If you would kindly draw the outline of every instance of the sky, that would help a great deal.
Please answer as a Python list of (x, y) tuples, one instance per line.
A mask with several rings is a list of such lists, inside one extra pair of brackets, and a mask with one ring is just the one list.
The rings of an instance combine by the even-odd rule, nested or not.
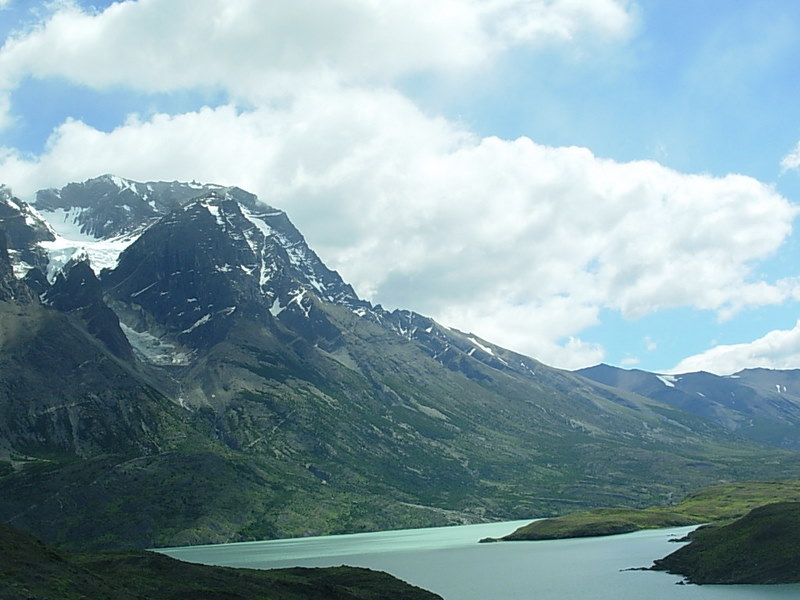
[(572, 369), (603, 363), (664, 373), (699, 371), (729, 374), (748, 367), (800, 368), (800, 241), (795, 229), (800, 203), (800, 3), (791, 0), (153, 0), (0, 0), (0, 181), (26, 201), (39, 190), (110, 173), (138, 181), (175, 180), (237, 185), (286, 212), (319, 256), (365, 298), (388, 309), (410, 309), (553, 366)]

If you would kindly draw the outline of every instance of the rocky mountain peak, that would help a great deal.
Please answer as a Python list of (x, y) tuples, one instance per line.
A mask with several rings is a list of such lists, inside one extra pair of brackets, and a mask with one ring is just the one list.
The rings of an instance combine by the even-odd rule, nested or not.
[(13, 196), (10, 189), (5, 186), (0, 186), (0, 226), (4, 229), (7, 239), (7, 248), (15, 273), (19, 277), (23, 276), (28, 270), (34, 267), (44, 268), (47, 263), (46, 253), (41, 246), (41, 242), (51, 241), (55, 239), (55, 234), (51, 227), (42, 219), (40, 215), (23, 201)]
[(71, 183), (60, 189), (47, 189), (38, 192), (34, 203), (37, 209), (46, 215), (58, 232), (67, 237), (83, 236), (90, 239), (106, 239), (138, 231), (193, 198), (211, 192), (224, 194), (244, 204), (255, 203), (255, 196), (237, 188), (210, 184), (174, 182), (138, 182), (108, 174), (79, 183)]
[(3, 228), (0, 226), (0, 301), (6, 302), (29, 303), (34, 300), (34, 294), (28, 287), (17, 279), (14, 274), (12, 265), (7, 248), (7, 236)]
[[(193, 346), (208, 344), (223, 335), (234, 313), (258, 315), (263, 319), (277, 318), (284, 310), (308, 312), (311, 306), (304, 294), (311, 293), (328, 302), (341, 303), (361, 303), (352, 288), (321, 262), (283, 212), (245, 197), (246, 205), (240, 201), (242, 194), (233, 189), (213, 189), (179, 206), (152, 225), (120, 255), (118, 267), (102, 276), (108, 294), (116, 302), (156, 316), (167, 331)], [(209, 338), (209, 331), (217, 332)]]

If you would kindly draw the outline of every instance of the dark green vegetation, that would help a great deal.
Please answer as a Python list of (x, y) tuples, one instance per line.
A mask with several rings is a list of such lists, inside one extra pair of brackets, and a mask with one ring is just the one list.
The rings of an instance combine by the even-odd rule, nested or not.
[(701, 584), (757, 584), (800, 583), (800, 502), (783, 502), (763, 506), (753, 510), (745, 516), (725, 526), (700, 528), (690, 535), (691, 542), (663, 559), (655, 561), (654, 569), (682, 575), (690, 582)]
[(625, 508), (608, 508), (579, 512), (560, 517), (535, 521), (500, 539), (507, 541), (557, 539), (619, 534), (645, 529), (661, 528), (731, 520), (740, 517), (756, 507), (781, 501), (800, 501), (800, 479), (786, 481), (730, 483), (716, 485), (689, 495), (674, 506), (649, 508), (641, 510)]
[(643, 509), (619, 508), (599, 508), (554, 518), (550, 518), (532, 522), (499, 539), (491, 538), (480, 540), (486, 542), (497, 541), (544, 540), (613, 535), (648, 529), (683, 526), (702, 523), (704, 520), (681, 514), (672, 508), (660, 508)]
[(75, 600), (89, 598), (96, 600), (174, 600), (186, 598), (199, 598), (212, 600), (375, 600), (386, 598), (402, 600), (432, 600), (441, 597), (407, 584), (387, 574), (366, 569), (346, 567), (319, 569), (299, 568), (265, 571), (204, 566), (186, 563), (155, 553), (143, 551), (107, 551), (84, 554), (69, 554), (42, 543), (31, 536), (0, 523), (0, 599)]
[[(427, 526), (562, 514), (600, 506), (642, 507), (667, 504), (673, 499), (718, 481), (800, 477), (799, 452), (760, 445), (700, 415), (544, 365), (409, 311), (388, 311), (364, 301), (313, 253), (283, 212), (258, 204), (252, 196), (234, 188), (197, 189), (181, 184), (118, 186), (113, 178), (101, 178), (47, 193), (40, 207), (81, 213), (88, 231), (111, 236), (151, 224), (122, 254), (117, 267), (96, 275), (78, 259), (50, 283), (33, 269), (24, 280), (36, 287), (37, 296), (13, 276), (7, 255), (0, 261), (0, 520), (70, 548), (152, 547)], [(19, 227), (33, 219), (18, 215)]]

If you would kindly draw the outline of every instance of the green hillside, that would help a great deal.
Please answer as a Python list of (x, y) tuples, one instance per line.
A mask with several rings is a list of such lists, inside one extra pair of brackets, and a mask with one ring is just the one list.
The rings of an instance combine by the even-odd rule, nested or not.
[(745, 516), (725, 526), (699, 529), (691, 535), (691, 542), (663, 559), (655, 561), (654, 569), (682, 575), (690, 582), (701, 584), (755, 584), (800, 583), (800, 502), (781, 502), (767, 505), (754, 509)]
[(0, 524), (0, 600), (36, 599), (41, 600), (172, 600), (179, 598), (199, 598), (211, 600), (376, 600), (389, 597), (401, 600), (434, 600), (440, 596), (407, 584), (385, 573), (359, 568), (343, 567), (319, 569), (296, 568), (267, 571), (213, 567), (185, 563), (159, 554), (142, 551), (110, 551), (86, 554), (72, 555), (45, 544), (29, 535)]
[(715, 485), (689, 495), (676, 505), (665, 507), (655, 507), (639, 510), (624, 508), (605, 508), (579, 512), (555, 518), (539, 520), (522, 527), (500, 539), (508, 541), (555, 539), (609, 535), (632, 532), (637, 530), (690, 525), (738, 518), (755, 508), (767, 504), (784, 501), (800, 501), (800, 480), (729, 483)]

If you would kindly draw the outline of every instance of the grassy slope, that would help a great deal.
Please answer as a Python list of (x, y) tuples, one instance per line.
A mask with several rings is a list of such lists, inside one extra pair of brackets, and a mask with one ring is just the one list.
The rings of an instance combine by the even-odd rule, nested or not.
[(375, 600), (388, 597), (404, 600), (433, 600), (439, 596), (407, 584), (387, 574), (366, 569), (343, 567), (324, 569), (306, 569), (300, 568), (266, 571), (203, 566), (181, 562), (159, 554), (142, 551), (103, 552), (79, 555), (69, 555), (5, 525), (0, 525), (0, 600), (31, 598), (39, 600), (68, 600), (85, 598), (116, 600), (194, 598), (236, 600), (265, 600), (279, 598), (283, 600)]
[[(230, 343), (219, 344), (184, 381), (187, 395), (195, 388), (220, 404), (187, 411), (160, 397), (124, 402), (115, 390), (124, 377), (107, 377), (108, 389), (95, 404), (84, 404), (70, 375), (85, 359), (76, 349), (54, 367), (44, 344), (55, 344), (53, 334), (24, 345), (43, 356), (11, 354), (6, 358), (43, 388), (34, 395), (15, 393), (13, 415), (30, 418), (24, 400), (54, 399), (40, 408), (47, 417), (32, 424), (9, 417), (0, 423), (15, 424), (12, 448), (23, 448), (30, 460), (0, 464), (0, 518), (49, 542), (76, 549), (171, 546), (428, 526), (553, 514), (597, 506), (651, 506), (715, 481), (800, 476), (800, 454), (760, 450), (723, 435), (708, 422), (643, 398), (621, 397), (567, 373), (538, 366), (534, 377), (493, 369), (464, 354), (447, 368), (420, 351), (416, 344), (343, 308), (334, 315), (343, 340), (335, 359), (299, 339), (284, 340), (247, 323)], [(65, 442), (50, 448), (35, 445), (39, 438)], [(80, 459), (70, 452), (74, 446), (82, 450)], [(11, 384), (11, 370), (0, 369)], [(119, 361), (101, 361), (109, 369)], [(51, 394), (46, 384), (57, 382)]]
[(655, 562), (654, 569), (683, 575), (692, 583), (706, 583), (729, 584), (739, 583), (760, 584), (783, 583), (800, 583), (800, 502), (786, 502), (766, 505), (753, 510), (745, 516), (725, 526), (701, 529), (692, 534), (690, 544)]
[(536, 521), (520, 528), (501, 539), (506, 541), (553, 539), (619, 534), (645, 529), (689, 525), (738, 518), (754, 508), (767, 504), (782, 501), (800, 501), (800, 479), (785, 481), (730, 483), (716, 485), (690, 495), (675, 506), (650, 508), (641, 510), (621, 508), (599, 509), (575, 513), (555, 518)]

